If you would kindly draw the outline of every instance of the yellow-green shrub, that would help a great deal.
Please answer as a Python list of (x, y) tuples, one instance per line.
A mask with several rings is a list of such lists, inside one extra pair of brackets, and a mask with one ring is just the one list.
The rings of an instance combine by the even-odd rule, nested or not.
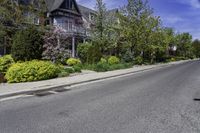
[(120, 63), (120, 59), (115, 56), (111, 56), (110, 58), (109, 56), (108, 63), (111, 65)]
[(107, 63), (107, 60), (105, 58), (101, 58), (100, 62), (103, 63)]
[(31, 61), (27, 61), (27, 62), (13, 64), (7, 71), (5, 76), (9, 83), (14, 83), (25, 82), (36, 81), (49, 79), (57, 77), (60, 71), (60, 67), (59, 67), (52, 63), (47, 61), (40, 61), (35, 60)]
[(70, 66), (74, 66), (82, 63), (81, 62), (79, 59), (73, 58), (71, 58), (67, 60), (66, 63)]
[(6, 72), (8, 69), (14, 62), (13, 57), (12, 59), (11, 55), (4, 55), (6, 56), (0, 57), (0, 73), (6, 73)]

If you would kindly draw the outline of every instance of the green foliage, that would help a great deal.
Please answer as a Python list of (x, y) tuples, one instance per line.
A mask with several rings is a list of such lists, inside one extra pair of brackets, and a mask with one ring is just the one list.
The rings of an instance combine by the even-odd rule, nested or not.
[(94, 66), (94, 70), (98, 72), (102, 72), (109, 71), (110, 67), (108, 63), (99, 62)]
[(0, 57), (0, 73), (6, 73), (8, 69), (14, 62), (13, 57), (12, 59), (11, 55), (6, 55), (2, 57)]
[(125, 62), (133, 62), (134, 58), (134, 54), (130, 51), (126, 51), (124, 55), (123, 53), (122, 60)]
[(173, 62), (177, 60), (175, 58), (171, 58), (170, 61), (171, 62)]
[(90, 58), (90, 55), (89, 50), (90, 52), (92, 48), (92, 44), (87, 42), (86, 43), (80, 44), (79, 44), (77, 49), (79, 58), (83, 61), (81, 62), (88, 63)]
[(69, 67), (65, 68), (61, 71), (69, 73), (70, 74), (75, 72), (73, 68)]
[(186, 60), (188, 58), (182, 57), (175, 57), (175, 60), (178, 61), (182, 60)]
[(14, 83), (25, 82), (36, 81), (49, 79), (57, 77), (60, 72), (60, 67), (59, 67), (52, 63), (47, 61), (40, 61), (35, 60), (31, 61), (27, 61), (27, 62), (13, 64), (7, 71), (5, 76), (9, 83)]
[(189, 57), (193, 56), (192, 53), (192, 36), (188, 33), (180, 33), (182, 34), (178, 34), (176, 37), (177, 41), (176, 40), (177, 48), (177, 56)]
[(133, 65), (132, 63), (124, 63), (112, 64), (112, 65), (105, 62), (100, 62), (102, 61), (98, 62), (97, 64), (87, 64), (83, 66), (84, 69), (93, 70), (97, 72), (103, 72), (116, 70), (121, 69), (131, 68)]
[(42, 58), (43, 46), (43, 42), (42, 33), (39, 31), (34, 27), (29, 27), (29, 28), (21, 30), (15, 34), (15, 35), (13, 39), (13, 43), (11, 51), (12, 57), (13, 57), (15, 61), (27, 61), (35, 59), (40, 59)]
[(194, 54), (197, 58), (200, 58), (200, 40), (194, 40), (192, 43), (192, 50)]
[(101, 50), (100, 52), (100, 47), (97, 45), (92, 45), (92, 43), (91, 43), (85, 42), (87, 43), (79, 44), (78, 47), (78, 55), (83, 63), (92, 64), (97, 62), (101, 59), (102, 55)]
[(69, 58), (66, 62), (69, 66), (74, 66), (82, 63), (81, 62), (79, 59), (77, 59), (73, 58)]
[(68, 72), (66, 72), (62, 71), (62, 72), (58, 74), (58, 77), (66, 77), (70, 75)]
[(81, 73), (81, 67), (77, 65), (75, 65), (74, 67), (73, 65), (74, 72)]
[(131, 68), (133, 65), (130, 63), (122, 63), (124, 64), (120, 63), (118, 64), (111, 65), (109, 69), (110, 71), (115, 70), (122, 69)]
[(143, 63), (143, 58), (140, 56), (139, 56), (134, 59), (134, 63), (138, 65), (142, 65)]
[(107, 63), (107, 60), (105, 58), (101, 58), (100, 62), (103, 63)]
[(115, 56), (111, 56), (110, 58), (109, 56), (108, 63), (111, 65), (120, 63), (120, 59)]

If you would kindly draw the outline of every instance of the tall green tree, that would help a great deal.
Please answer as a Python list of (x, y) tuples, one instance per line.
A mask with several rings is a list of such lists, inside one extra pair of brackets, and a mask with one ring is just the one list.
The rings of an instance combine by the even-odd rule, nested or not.
[(99, 49), (104, 54), (107, 49), (107, 47), (106, 46), (108, 42), (108, 38), (106, 32), (107, 25), (106, 24), (106, 13), (107, 11), (105, 3), (104, 4), (103, 0), (96, 0), (96, 7), (95, 7), (97, 12), (95, 20), (95, 26), (92, 32), (92, 41), (96, 48), (97, 49)]
[(192, 48), (194, 55), (198, 58), (200, 58), (200, 40), (197, 39), (193, 41), (192, 44)]
[(176, 39), (177, 47), (177, 52), (178, 56), (182, 56), (186, 58), (189, 57), (191, 57), (193, 53), (192, 52), (192, 36), (188, 33), (180, 33), (182, 34), (178, 34), (176, 37), (177, 41)]
[(22, 22), (24, 22), (23, 16), (23, 12), (24, 10), (23, 6), (19, 5), (19, 3), (17, 1), (13, 0), (0, 0), (0, 12), (1, 16), (0, 21), (0, 37), (1, 41), (0, 47), (4, 49), (4, 55), (6, 52), (7, 47), (10, 47), (11, 45), (12, 36), (15, 34), (16, 30), (17, 30), (22, 27)]

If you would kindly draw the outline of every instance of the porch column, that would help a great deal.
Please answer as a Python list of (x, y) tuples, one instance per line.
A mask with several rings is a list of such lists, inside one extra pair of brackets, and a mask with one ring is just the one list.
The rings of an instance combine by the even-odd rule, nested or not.
[(75, 58), (75, 52), (76, 54), (75, 47), (75, 37), (73, 35), (72, 40), (72, 57)]

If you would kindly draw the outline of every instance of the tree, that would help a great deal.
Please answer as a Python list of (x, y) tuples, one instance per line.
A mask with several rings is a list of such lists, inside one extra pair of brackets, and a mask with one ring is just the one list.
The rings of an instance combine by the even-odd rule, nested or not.
[[(44, 0), (37, 0), (37, 2), (29, 3), (29, 5), (25, 4), (23, 4), (23, 1), (15, 0), (0, 0), (0, 12), (1, 16), (0, 21), (0, 47), (2, 47), (5, 49), (4, 51), (6, 54), (6, 48), (9, 47), (11, 47), (12, 38), (16, 31), (23, 28), (27, 28), (27, 23), (30, 27), (30, 25), (34, 25), (33, 20), (34, 22), (34, 18), (40, 18), (41, 22), (45, 23), (45, 13), (47, 8)], [(25, 15), (28, 14), (30, 15)]]
[(43, 59), (50, 60), (55, 63), (64, 63), (70, 56), (70, 52), (67, 48), (69, 40), (68, 39), (65, 34), (62, 30), (57, 28), (58, 29), (53, 29), (52, 31), (46, 32), (45, 36), (44, 37), (44, 43), (43, 48), (44, 50), (42, 54)]
[(178, 56), (181, 56), (187, 58), (187, 57), (191, 57), (192, 55), (192, 36), (188, 33), (180, 33), (182, 34), (178, 34), (176, 37), (177, 41), (176, 39), (177, 46), (177, 50)]
[(29, 28), (18, 31), (15, 35), (13, 39), (13, 42), (11, 50), (12, 57), (13, 57), (15, 61), (27, 61), (35, 59), (41, 59), (42, 57), (43, 46), (43, 42), (42, 33), (39, 31), (34, 27), (29, 27)]
[(192, 44), (192, 48), (193, 52), (196, 57), (200, 58), (200, 40), (197, 39), (193, 41)]
[(95, 26), (92, 32), (92, 41), (93, 45), (97, 45), (94, 47), (96, 48), (100, 47), (99, 48), (102, 53), (106, 55), (111, 54), (111, 52), (110, 52), (112, 48), (113, 40), (112, 35), (113, 37), (114, 33), (112, 30), (112, 25), (111, 20), (112, 22), (116, 22), (114, 21), (112, 21), (114, 19), (112, 14), (111, 13), (107, 11), (105, 3), (103, 3), (103, 0), (96, 0), (96, 10), (97, 12), (95, 20)]
[(149, 60), (152, 62), (155, 60), (156, 52), (166, 46), (162, 44), (162, 42), (163, 36), (159, 34), (162, 33), (161, 21), (160, 18), (153, 15), (153, 11), (148, 5), (148, 1), (138, 0), (128, 0), (128, 4), (122, 9), (120, 15), (119, 13), (120, 28), (121, 33), (124, 39), (122, 40), (124, 40), (123, 44), (124, 44), (126, 48), (130, 49), (131, 53), (133, 53), (135, 57), (140, 56), (141, 56), (147, 60)]

